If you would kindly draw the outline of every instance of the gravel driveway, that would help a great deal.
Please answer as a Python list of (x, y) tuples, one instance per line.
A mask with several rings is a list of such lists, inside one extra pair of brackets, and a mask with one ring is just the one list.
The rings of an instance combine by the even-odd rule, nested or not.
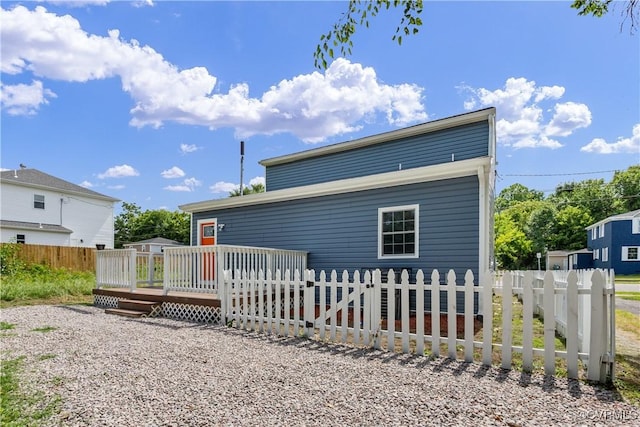
[[(48, 395), (60, 395), (63, 411), (49, 425), (80, 426), (195, 426), (228, 425), (282, 426), (317, 425), (478, 425), (638, 425), (640, 409), (617, 400), (615, 394), (602, 388), (560, 378), (549, 379), (444, 359), (435, 359), (360, 349), (297, 338), (279, 338), (222, 327), (215, 327), (164, 319), (128, 319), (104, 314), (103, 310), (87, 306), (34, 306), (1, 310), (1, 320), (16, 324), (15, 329), (3, 331), (0, 339), (3, 359), (27, 355), (23, 384), (26, 390), (41, 390)], [(57, 328), (48, 332), (33, 331), (46, 326)]]

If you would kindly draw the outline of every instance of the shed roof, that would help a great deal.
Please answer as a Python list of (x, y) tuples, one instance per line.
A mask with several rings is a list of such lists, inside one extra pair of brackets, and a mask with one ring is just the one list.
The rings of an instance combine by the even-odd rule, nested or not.
[(149, 244), (162, 245), (183, 246), (183, 244), (177, 241), (169, 239), (162, 237), (156, 237), (152, 238), (139, 241), (127, 243), (122, 246), (129, 246), (141, 244)]
[(9, 183), (29, 187), (60, 191), (67, 193), (85, 196), (112, 202), (117, 202), (121, 200), (97, 192), (53, 176), (32, 168), (20, 168), (22, 169), (9, 170), (0, 172), (0, 180), (4, 183)]

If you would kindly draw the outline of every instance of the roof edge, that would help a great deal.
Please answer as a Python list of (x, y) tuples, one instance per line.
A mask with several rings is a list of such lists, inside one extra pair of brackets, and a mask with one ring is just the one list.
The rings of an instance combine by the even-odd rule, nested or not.
[(294, 153), (262, 160), (258, 163), (263, 166), (268, 167), (314, 157), (351, 150), (403, 138), (419, 135), (468, 124), (480, 122), (487, 120), (494, 115), (496, 111), (496, 107), (491, 107), (484, 109), (470, 112), (444, 118), (380, 134), (365, 137), (352, 141), (342, 142), (326, 146)]

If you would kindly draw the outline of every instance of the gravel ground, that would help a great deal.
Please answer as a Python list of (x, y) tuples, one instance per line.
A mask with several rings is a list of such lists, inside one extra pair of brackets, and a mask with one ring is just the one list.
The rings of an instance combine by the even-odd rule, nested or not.
[[(559, 378), (549, 379), (444, 359), (435, 359), (367, 350), (297, 338), (285, 338), (165, 319), (128, 319), (104, 314), (103, 310), (87, 306), (34, 306), (1, 310), (1, 320), (16, 324), (16, 329), (1, 331), (2, 358), (28, 356), (22, 385), (28, 390), (41, 390), (48, 396), (59, 395), (62, 401), (62, 413), (46, 425), (83, 426), (200, 426), (223, 425), (287, 426), (314, 425), (452, 425), (461, 426), (510, 425), (640, 425), (640, 409), (622, 402), (610, 391), (583, 383)], [(33, 331), (47, 326), (57, 328), (47, 332)]]

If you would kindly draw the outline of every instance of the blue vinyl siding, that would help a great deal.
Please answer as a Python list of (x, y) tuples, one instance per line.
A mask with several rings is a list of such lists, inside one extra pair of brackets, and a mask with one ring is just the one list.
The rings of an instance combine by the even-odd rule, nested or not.
[(402, 165), (402, 170), (451, 162), (453, 153), (455, 160), (464, 160), (487, 156), (489, 144), (489, 124), (485, 121), (387, 142), (287, 163), (274, 165), (266, 167), (266, 188), (270, 191), (337, 180), (395, 171)]
[[(605, 234), (604, 237), (600, 237), (598, 232), (596, 239), (592, 239), (592, 233), (590, 228), (587, 232), (587, 238), (589, 250), (599, 251), (599, 259), (594, 259), (592, 263), (592, 268), (614, 269), (616, 274), (636, 274), (640, 273), (640, 261), (622, 261), (622, 246), (640, 246), (640, 234), (632, 234), (632, 220), (615, 220), (604, 223)], [(603, 248), (608, 248), (608, 260), (603, 262), (602, 258)]]
[[(224, 223), (226, 228), (218, 233), (218, 243), (309, 251), (308, 267), (317, 270), (348, 270), (350, 274), (363, 268), (412, 268), (414, 274), (419, 268), (429, 275), (433, 269), (439, 269), (443, 275), (452, 267), (461, 278), (467, 269), (471, 267), (477, 278), (478, 270), (479, 221), (478, 214), (478, 177), (471, 176), (460, 178), (298, 200), (255, 206), (247, 206), (194, 214), (193, 223), (205, 218), (217, 218), (219, 223)], [(420, 204), (419, 258), (395, 259), (378, 259), (378, 208), (397, 206), (409, 204)], [(192, 233), (195, 242), (197, 231), (194, 226)]]

